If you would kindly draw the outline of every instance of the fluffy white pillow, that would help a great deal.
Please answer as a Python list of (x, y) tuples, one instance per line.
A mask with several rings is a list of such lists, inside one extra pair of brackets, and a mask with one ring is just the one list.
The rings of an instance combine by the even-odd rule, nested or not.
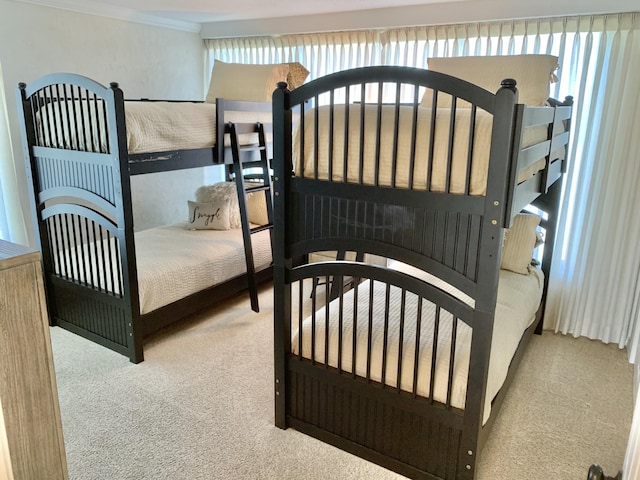
[(229, 202), (217, 203), (200, 203), (188, 201), (189, 215), (187, 225), (188, 229), (202, 230), (206, 229), (221, 230), (227, 230), (230, 228), (229, 215)]
[[(516, 79), (519, 96), (518, 102), (532, 106), (544, 106), (549, 96), (551, 82), (556, 80), (554, 73), (558, 65), (558, 58), (551, 55), (526, 54), (528, 55), (452, 57), (448, 58), (428, 58), (428, 69), (460, 78), (494, 93), (500, 88), (501, 81), (507, 78), (512, 78)], [(451, 106), (451, 95), (439, 93), (438, 98), (438, 107), (447, 108)], [(432, 89), (427, 89), (421, 101), (421, 106), (432, 107)]]
[(262, 65), (227, 63), (215, 60), (208, 92), (206, 102), (215, 103), (216, 98), (222, 98), (232, 100), (263, 102), (271, 102), (272, 94), (277, 87), (277, 83), (281, 81), (287, 81), (287, 76), (289, 72), (289, 64)]
[(537, 237), (536, 230), (541, 220), (538, 215), (530, 214), (519, 214), (515, 216), (512, 226), (505, 231), (501, 264), (501, 269), (507, 270), (522, 274), (528, 274), (528, 268), (531, 263), (534, 248), (536, 247)]
[(201, 203), (207, 203), (219, 205), (225, 203), (229, 205), (229, 222), (230, 228), (241, 228), (241, 221), (237, 193), (235, 182), (220, 182), (215, 184), (202, 186), (197, 189), (195, 193), (196, 202)]

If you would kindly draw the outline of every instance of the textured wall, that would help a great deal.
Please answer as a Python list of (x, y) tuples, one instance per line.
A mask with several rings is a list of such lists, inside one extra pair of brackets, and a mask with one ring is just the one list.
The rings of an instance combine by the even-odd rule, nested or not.
[[(11, 205), (10, 208), (22, 208), (29, 229), (29, 243), (34, 244), (21, 141), (18, 126), (15, 92), (18, 82), (29, 82), (45, 74), (56, 72), (72, 72), (85, 75), (103, 84), (117, 80), (127, 98), (186, 99), (204, 99), (203, 44), (198, 34), (61, 10), (4, 0), (0, 0), (0, 57), (7, 100), (7, 106), (20, 195), (20, 205)], [(141, 177), (133, 179), (136, 230), (162, 223), (172, 223), (186, 217), (186, 200), (192, 196), (194, 187), (203, 182), (203, 171), (199, 169), (180, 176), (185, 182), (175, 182), (166, 174)], [(179, 204), (184, 204), (184, 212), (178, 211)]]

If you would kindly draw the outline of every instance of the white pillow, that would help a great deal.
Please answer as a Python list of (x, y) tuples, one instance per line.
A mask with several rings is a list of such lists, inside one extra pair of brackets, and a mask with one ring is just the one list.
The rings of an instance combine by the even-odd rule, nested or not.
[[(554, 73), (558, 65), (558, 58), (551, 55), (527, 55), (487, 56), (453, 57), (447, 58), (428, 58), (428, 69), (457, 77), (479, 86), (493, 93), (497, 93), (503, 79), (512, 78), (516, 80), (519, 94), (518, 103), (534, 106), (545, 106), (550, 93), (550, 83), (557, 80)], [(451, 95), (439, 93), (438, 98), (438, 107), (447, 108), (451, 107)], [(432, 107), (432, 89), (427, 89), (421, 101), (421, 106)]]
[(262, 65), (227, 63), (215, 60), (208, 92), (206, 102), (215, 103), (216, 98), (222, 98), (232, 100), (263, 102), (271, 102), (272, 94), (277, 87), (277, 83), (281, 81), (287, 81), (287, 76), (289, 72), (289, 64)]
[(202, 186), (197, 189), (195, 193), (196, 202), (203, 203), (209, 203), (218, 205), (225, 203), (229, 205), (229, 224), (231, 229), (241, 228), (241, 221), (237, 193), (235, 182), (220, 182), (215, 184)]
[(188, 229), (202, 230), (206, 229), (221, 230), (227, 230), (230, 228), (229, 217), (229, 202), (215, 203), (200, 203), (188, 201), (189, 215), (187, 225)]
[(530, 214), (518, 214), (515, 217), (511, 227), (505, 231), (501, 263), (501, 269), (511, 271), (522, 274), (528, 274), (533, 254), (533, 251), (536, 246), (537, 238), (536, 230), (541, 220), (538, 215)]

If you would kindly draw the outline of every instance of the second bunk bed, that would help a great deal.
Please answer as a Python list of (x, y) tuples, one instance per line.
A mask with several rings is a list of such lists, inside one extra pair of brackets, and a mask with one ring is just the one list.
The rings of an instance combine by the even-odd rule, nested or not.
[[(520, 105), (515, 80), (507, 79), (495, 85), (496, 94), (454, 76), (435, 71), (403, 67), (370, 67), (345, 71), (317, 79), (290, 93), (284, 84), (274, 94), (274, 208), (275, 424), (282, 428), (292, 427), (414, 479), (474, 479), (479, 456), (528, 340), (542, 318), (570, 126), (571, 100), (540, 106)], [(546, 229), (542, 268), (531, 264), (539, 227)], [(318, 251), (339, 251), (335, 259), (316, 262), (310, 260)], [(389, 259), (386, 265), (366, 263), (365, 253)]]
[[(271, 128), (271, 107), (270, 102), (217, 100), (208, 102), (125, 101), (122, 90), (113, 82), (108, 88), (81, 75), (63, 73), (48, 75), (18, 89), (18, 102), (28, 179), (32, 190), (32, 208), (43, 260), (48, 305), (52, 324), (60, 326), (129, 357), (134, 364), (143, 361), (143, 341), (146, 336), (205, 307), (248, 288), (249, 282), (257, 283), (271, 277), (271, 232), (258, 232), (250, 238), (252, 272), (248, 277), (243, 230), (233, 223), (235, 209), (242, 205), (242, 224), (250, 225), (243, 194), (234, 199), (237, 189), (225, 181), (214, 194), (219, 204), (214, 212), (199, 202), (185, 202), (185, 222), (135, 232), (130, 176), (215, 165), (228, 171), (233, 162), (264, 161), (271, 146), (263, 133)], [(242, 185), (242, 178), (236, 178), (236, 185)]]

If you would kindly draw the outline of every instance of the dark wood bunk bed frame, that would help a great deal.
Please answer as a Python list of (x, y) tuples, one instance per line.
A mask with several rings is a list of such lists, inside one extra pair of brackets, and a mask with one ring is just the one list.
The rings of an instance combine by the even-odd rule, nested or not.
[[(260, 160), (260, 147), (231, 150), (231, 146), (218, 147), (231, 125), (225, 121), (225, 111), (270, 111), (271, 104), (216, 99), (216, 143), (214, 147), (147, 153), (128, 154), (127, 147), (124, 95), (116, 82), (107, 87), (77, 74), (57, 73), (45, 76), (28, 85), (20, 83), (17, 91), (20, 122), (34, 222), (38, 229), (38, 241), (42, 254), (51, 324), (60, 326), (128, 357), (134, 364), (143, 361), (143, 338), (164, 327), (246, 289), (249, 275), (244, 274), (147, 313), (140, 312), (131, 193), (130, 176), (215, 165), (231, 164), (235, 161)], [(117, 255), (112, 255), (110, 249), (94, 249), (101, 265), (102, 284), (88, 281), (83, 282), (60, 272), (56, 265), (54, 252), (63, 252), (60, 261), (67, 262), (67, 271), (78, 269), (78, 242), (68, 240), (79, 236), (81, 244), (101, 239), (116, 243)], [(44, 130), (38, 130), (37, 116), (44, 105), (53, 105), (56, 112), (43, 121), (50, 123)], [(271, 266), (254, 273), (252, 280), (257, 284), (272, 277)], [(235, 124), (239, 131), (255, 130), (255, 124)], [(89, 115), (83, 116), (80, 105), (84, 105)]]
[[(551, 100), (551, 107), (527, 107), (518, 103), (514, 80), (505, 80), (495, 95), (467, 82), (436, 72), (403, 67), (370, 67), (337, 73), (312, 81), (290, 93), (282, 83), (274, 94), (274, 216), (275, 424), (281, 428), (292, 427), (408, 477), (419, 479), (476, 479), (476, 462), (531, 336), (541, 326), (556, 228), (557, 214), (569, 138), (572, 98), (559, 102)], [(293, 136), (292, 128), (305, 129), (304, 122), (292, 125), (292, 110), (304, 118), (305, 102), (315, 105), (324, 93), (333, 113), (335, 92), (340, 91), (348, 105), (351, 92), (364, 95), (366, 84), (383, 87), (415, 89), (413, 118), (417, 118), (418, 86), (433, 89), (434, 106), (438, 92), (450, 94), (494, 115), (485, 196), (387, 187), (347, 181), (346, 169), (328, 174), (333, 180), (294, 173), (294, 153), (306, 135)], [(465, 406), (464, 410), (417, 394), (393, 386), (366, 377), (327, 363), (328, 343), (324, 344), (325, 359), (313, 361), (293, 352), (292, 332), (301, 327), (303, 316), (295, 312), (292, 284), (303, 281), (347, 277), (376, 280), (399, 287), (450, 312), (473, 329)], [(543, 298), (533, 324), (527, 329), (510, 364), (507, 380), (493, 401), (489, 420), (482, 425), (504, 227), (509, 227), (514, 216), (530, 204), (547, 213), (541, 224), (546, 231), (542, 267), (545, 274)], [(383, 256), (416, 266), (455, 286), (475, 300), (475, 309), (429, 286), (380, 267), (356, 262), (332, 261), (312, 264), (307, 262), (310, 253), (322, 250), (349, 251)], [(523, 128), (536, 125), (547, 125), (547, 139), (527, 148), (521, 148)], [(519, 169), (544, 156), (547, 165), (532, 178), (518, 185), (516, 180)], [(346, 347), (354, 359), (356, 346), (338, 327), (338, 359)], [(420, 241), (415, 239), (414, 228), (428, 228)], [(360, 124), (360, 117), (345, 121), (345, 137), (350, 123)], [(418, 354), (407, 366), (416, 374)], [(329, 123), (334, 136), (343, 135), (340, 129)], [(370, 344), (363, 354), (368, 364), (371, 358)], [(401, 322), (417, 321), (419, 333), (420, 320), (405, 318), (401, 311)], [(315, 320), (319, 325), (330, 321), (321, 316)], [(372, 108), (382, 108), (382, 95)], [(450, 352), (449, 365), (454, 365), (455, 352)], [(399, 111), (400, 94), (392, 107)], [(393, 142), (397, 146), (398, 130), (396, 126)]]

